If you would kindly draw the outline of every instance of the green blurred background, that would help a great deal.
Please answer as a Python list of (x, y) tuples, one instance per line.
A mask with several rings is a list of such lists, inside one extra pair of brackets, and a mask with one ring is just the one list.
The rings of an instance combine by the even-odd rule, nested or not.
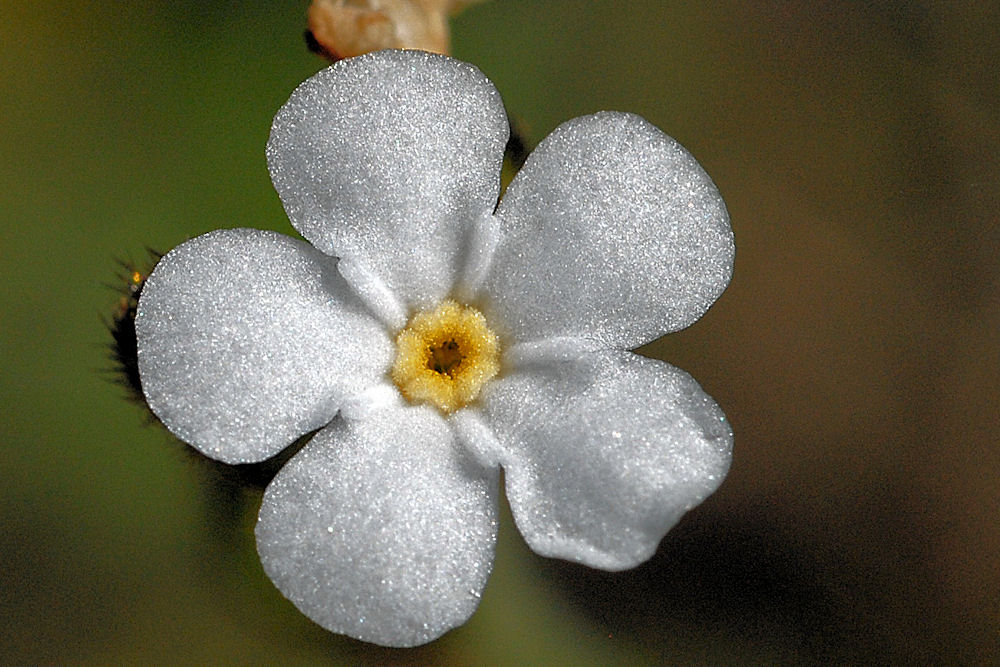
[(721, 489), (665, 538), (655, 559), (633, 571), (609, 574), (534, 556), (504, 513), (496, 568), (479, 610), (468, 624), (423, 649), (385, 650), (328, 634), (300, 615), (263, 576), (252, 542), (257, 496), (221, 488), (109, 381), (104, 317), (113, 313), (115, 258), (143, 261), (146, 247), (163, 250), (213, 228), (244, 225), (292, 232), (267, 175), (263, 152), (272, 116), (296, 85), (325, 64), (303, 46), (306, 2), (7, 2), (0, 6), (0, 259), (2, 362), (0, 389), (0, 663), (313, 663), (327, 661), (478, 664), (917, 662), (993, 662), (1000, 647), (1000, 418), (1000, 225), (1000, 11), (996, 2), (597, 2), (498, 0), (473, 7), (454, 21), (454, 53), (486, 71), (533, 142), (568, 118), (605, 108), (638, 112), (689, 147), (716, 181), (730, 208), (738, 246), (737, 271), (730, 289), (700, 322), (643, 350), (689, 370), (725, 409), (737, 432), (733, 470)]

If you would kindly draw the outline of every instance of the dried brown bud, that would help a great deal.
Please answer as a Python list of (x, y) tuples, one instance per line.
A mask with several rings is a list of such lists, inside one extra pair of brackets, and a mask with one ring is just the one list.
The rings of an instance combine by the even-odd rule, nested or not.
[(483, 0), (313, 0), (308, 13), (309, 30), (316, 47), (325, 55), (335, 60), (387, 48), (418, 49), (445, 54), (449, 54), (449, 40), (448, 17), (466, 6)]

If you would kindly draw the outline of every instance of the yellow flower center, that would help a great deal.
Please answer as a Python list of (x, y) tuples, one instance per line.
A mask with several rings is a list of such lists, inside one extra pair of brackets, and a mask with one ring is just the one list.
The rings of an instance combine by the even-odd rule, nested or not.
[(499, 369), (499, 349), (496, 335), (487, 326), (484, 316), (476, 309), (446, 299), (433, 310), (417, 313), (398, 335), (396, 356), (391, 377), (404, 397), (414, 403), (430, 403), (445, 413), (453, 412), (476, 399), (485, 383), (496, 375)]

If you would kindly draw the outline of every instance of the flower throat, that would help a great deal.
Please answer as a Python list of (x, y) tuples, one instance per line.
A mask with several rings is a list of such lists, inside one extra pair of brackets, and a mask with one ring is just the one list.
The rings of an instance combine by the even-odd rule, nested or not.
[(484, 384), (496, 375), (499, 369), (499, 351), (496, 334), (487, 327), (485, 317), (477, 310), (446, 299), (434, 309), (417, 313), (398, 335), (396, 355), (391, 374), (394, 382), (404, 397), (414, 403), (430, 403), (444, 413), (450, 413), (466, 405), (477, 398)]

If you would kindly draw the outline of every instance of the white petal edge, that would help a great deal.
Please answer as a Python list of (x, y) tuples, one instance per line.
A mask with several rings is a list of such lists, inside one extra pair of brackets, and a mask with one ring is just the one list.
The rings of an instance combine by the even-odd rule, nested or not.
[(311, 619), (328, 630), (386, 646), (406, 647), (424, 644), (466, 621), (476, 608), (492, 567), (497, 527), (497, 470), (484, 470), (455, 444), (449, 428), (437, 412), (427, 407), (400, 407), (383, 410), (359, 421), (336, 420), (312, 439), (279, 473), (265, 492), (256, 530), (257, 545), (263, 567), (278, 589)]
[(483, 400), (483, 410), (503, 450), (499, 456), (505, 472), (507, 494), (517, 525), (532, 549), (543, 556), (557, 557), (608, 570), (630, 569), (651, 557), (663, 536), (681, 517), (718, 487), (730, 466), (733, 435), (721, 409), (688, 374), (667, 364), (626, 352), (613, 351), (593, 354), (589, 361), (589, 380), (581, 379), (581, 360), (521, 370), (491, 384)]
[(300, 436), (331, 421), (341, 401), (375, 383), (391, 362), (392, 344), (384, 330), (353, 295), (336, 270), (336, 261), (301, 241), (273, 232), (250, 229), (229, 229), (212, 232), (183, 243), (161, 259), (143, 287), (136, 319), (139, 368), (143, 390), (151, 409), (175, 435), (209, 457), (228, 463), (258, 462), (274, 455)]
[(733, 272), (734, 244), (727, 211), (715, 185), (694, 158), (678, 143), (638, 116), (614, 112), (603, 112), (565, 122), (541, 143), (509, 186), (497, 211), (503, 233), (483, 290), (489, 297), (488, 318), (505, 326), (510, 337), (520, 341), (559, 336), (592, 338), (619, 349), (630, 349), (687, 326), (699, 318), (725, 289)]
[(298, 87), (275, 117), (266, 153), (273, 181), (293, 225), (320, 250), (364, 264), (410, 309), (429, 307), (448, 294), (457, 279), (468, 227), (493, 210), (498, 197), (503, 153), (509, 130), (502, 102), (493, 84), (474, 66), (439, 55), (413, 51), (383, 51), (343, 60), (315, 75)]

